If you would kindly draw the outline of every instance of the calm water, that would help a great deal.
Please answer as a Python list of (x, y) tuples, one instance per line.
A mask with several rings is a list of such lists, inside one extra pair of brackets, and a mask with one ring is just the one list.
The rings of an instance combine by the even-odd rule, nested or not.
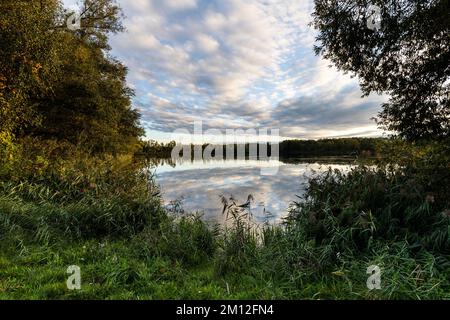
[[(296, 195), (303, 196), (308, 178), (326, 171), (329, 167), (346, 171), (350, 170), (351, 164), (304, 163), (285, 163), (277, 161), (238, 160), (180, 162), (175, 164), (163, 160), (154, 167), (156, 179), (161, 188), (162, 193), (166, 206), (172, 201), (180, 201), (184, 210), (188, 212), (194, 212), (198, 211), (204, 214), (204, 219), (213, 222), (223, 223), (222, 206), (220, 196), (233, 197), (241, 203), (245, 203), (250, 193), (254, 199), (250, 209), (256, 223), (274, 223), (279, 222), (286, 213), (291, 202), (298, 199)], [(278, 172), (274, 175), (261, 175), (261, 169), (278, 166)]]

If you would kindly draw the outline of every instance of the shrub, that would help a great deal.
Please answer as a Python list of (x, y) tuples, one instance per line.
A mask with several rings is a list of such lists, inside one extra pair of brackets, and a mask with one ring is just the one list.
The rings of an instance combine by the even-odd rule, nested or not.
[(210, 230), (198, 215), (188, 215), (174, 219), (173, 217), (163, 222), (156, 228), (148, 228), (141, 233), (136, 239), (135, 245), (140, 247), (145, 257), (152, 257), (156, 255), (170, 258), (174, 261), (180, 262), (187, 266), (192, 266), (199, 265), (206, 262), (214, 255), (216, 248), (215, 234), (213, 230)]
[(423, 185), (418, 178), (407, 169), (394, 172), (390, 172), (384, 168), (370, 168), (362, 166), (354, 169), (347, 174), (337, 171), (329, 171), (324, 175), (311, 180), (306, 194), (305, 201), (297, 204), (292, 210), (289, 220), (304, 232), (307, 241), (313, 241), (316, 246), (329, 249), (330, 258), (339, 252), (364, 253), (370, 253), (379, 242), (391, 243), (396, 242), (406, 242), (414, 253), (425, 250), (444, 255), (450, 254), (450, 218), (448, 214), (449, 202), (436, 202), (429, 196), (427, 184)]
[(72, 145), (26, 138), (27, 142), (20, 145), (20, 158), (15, 159), (13, 167), (6, 178), (0, 179), (0, 215), (3, 226), (8, 231), (21, 229), (24, 234), (47, 239), (60, 237), (73, 239), (134, 234), (142, 230), (147, 226), (156, 226), (167, 217), (161, 205), (159, 190), (150, 172), (144, 169), (129, 156), (114, 156), (106, 155), (95, 157), (78, 150)]

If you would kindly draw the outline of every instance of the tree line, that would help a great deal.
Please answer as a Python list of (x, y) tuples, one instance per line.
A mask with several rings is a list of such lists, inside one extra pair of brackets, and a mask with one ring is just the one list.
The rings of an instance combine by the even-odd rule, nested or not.
[[(351, 156), (366, 157), (375, 156), (378, 143), (385, 140), (384, 138), (341, 138), (339, 139), (301, 140), (285, 140), (275, 145), (279, 150), (279, 158), (309, 157), (322, 156)], [(152, 140), (143, 143), (138, 155), (153, 158), (170, 158), (177, 142), (162, 143)], [(242, 149), (247, 159), (250, 154), (250, 143), (245, 144), (223, 145), (216, 145), (216, 150), (222, 149), (224, 159), (231, 156), (229, 150), (233, 150), (231, 157), (235, 159), (242, 155), (237, 151)], [(274, 144), (267, 143), (267, 156), (272, 156), (272, 150)], [(191, 155), (193, 155), (197, 146), (191, 143)], [(201, 147), (202, 153), (211, 144), (203, 144)], [(259, 145), (255, 145), (255, 150), (260, 151)], [(216, 152), (212, 151), (212, 156), (215, 156)], [(183, 154), (181, 150), (180, 155)]]

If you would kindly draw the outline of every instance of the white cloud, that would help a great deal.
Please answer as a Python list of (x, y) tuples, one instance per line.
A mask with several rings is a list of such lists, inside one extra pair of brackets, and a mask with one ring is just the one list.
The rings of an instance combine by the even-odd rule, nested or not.
[(218, 41), (212, 37), (208, 35), (200, 33), (201, 34), (197, 34), (196, 38), (196, 42), (198, 47), (202, 52), (209, 53), (213, 53), (217, 51), (219, 49), (220, 45)]
[[(193, 120), (204, 120), (206, 126), (234, 127), (268, 125), (277, 127), (292, 135), (311, 136), (342, 133), (345, 126), (347, 131), (368, 132), (369, 118), (376, 115), (380, 99), (359, 100), (360, 91), (354, 79), (326, 66), (330, 63), (315, 56), (312, 49), (315, 33), (308, 25), (313, 7), (313, 1), (275, 0), (121, 0), (120, 4), (127, 18), (124, 22), (128, 32), (113, 36), (111, 43), (115, 55), (129, 67), (129, 82), (137, 90), (136, 103), (142, 111), (143, 117), (150, 129), (169, 131), (184, 127), (191, 128)], [(320, 101), (324, 104), (334, 103), (333, 112), (338, 121), (334, 122), (328, 116), (314, 117), (310, 126), (305, 122), (314, 108), (323, 113)], [(294, 102), (302, 101), (310, 106), (300, 107)], [(285, 113), (279, 110), (288, 107)], [(345, 111), (339, 116), (339, 110)]]
[(165, 5), (169, 8), (175, 10), (181, 10), (188, 9), (192, 9), (197, 7), (197, 0), (165, 0), (160, 2)]

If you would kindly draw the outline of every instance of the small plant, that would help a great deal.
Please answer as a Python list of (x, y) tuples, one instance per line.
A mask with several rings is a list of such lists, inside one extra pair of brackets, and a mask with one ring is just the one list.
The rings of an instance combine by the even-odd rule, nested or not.
[(246, 268), (250, 267), (254, 259), (257, 248), (258, 238), (258, 234), (254, 224), (252, 222), (251, 204), (253, 200), (253, 196), (249, 195), (246, 202), (240, 205), (234, 197), (227, 198), (221, 195), (221, 201), (223, 205), (223, 209), (222, 213), (225, 217), (228, 224), (232, 224), (224, 230), (221, 242), (221, 249), (216, 268), (218, 274), (239, 273)]

